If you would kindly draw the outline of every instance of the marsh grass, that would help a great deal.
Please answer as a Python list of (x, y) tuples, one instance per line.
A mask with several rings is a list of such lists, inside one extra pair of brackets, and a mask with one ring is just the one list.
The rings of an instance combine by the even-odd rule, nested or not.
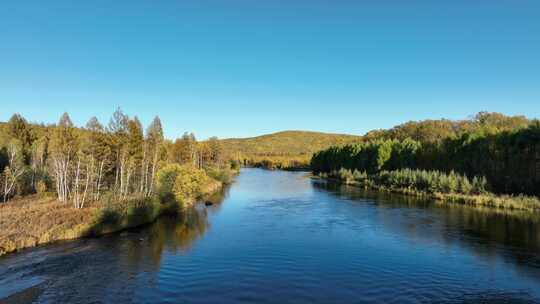
[(328, 173), (320, 173), (318, 177), (337, 181), (344, 184), (377, 190), (433, 199), (445, 202), (512, 210), (522, 210), (534, 212), (540, 211), (540, 201), (537, 197), (521, 195), (498, 195), (488, 191), (489, 187), (484, 177), (475, 177), (471, 180), (467, 177), (453, 172), (447, 173), (436, 171), (415, 170), (407, 169), (391, 171), (383, 171), (370, 175), (364, 172), (342, 169)]

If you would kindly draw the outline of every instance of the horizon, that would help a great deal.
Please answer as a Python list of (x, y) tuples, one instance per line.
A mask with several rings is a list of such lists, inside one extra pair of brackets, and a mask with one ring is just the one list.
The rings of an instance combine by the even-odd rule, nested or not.
[(540, 78), (540, 4), (532, 1), (521, 2), (495, 1), (436, 3), (413, 1), (405, 3), (343, 1), (338, 6), (328, 1), (299, 1), (264, 3), (241, 1), (189, 1), (153, 4), (147, 1), (75, 3), (64, 1), (44, 4), (34, 1), (6, 4), (0, 15), (0, 30), (3, 40), (0, 50), (0, 102), (3, 108), (0, 121), (6, 121), (15, 112), (32, 122), (55, 123), (63, 112), (68, 112), (76, 125), (81, 126), (94, 115), (105, 125), (118, 105), (131, 117), (136, 115), (146, 127), (156, 114), (162, 119), (166, 138), (175, 138), (192, 131), (199, 138), (247, 138), (289, 130), (307, 130), (327, 133), (362, 135), (371, 130), (390, 128), (405, 122), (432, 119), (465, 119), (481, 111), (498, 112), (507, 115), (523, 115), (529, 118), (540, 117), (538, 82)]
[[(204, 138), (198, 138), (196, 132), (186, 131), (188, 133), (192, 133), (196, 136), (197, 140), (205, 141), (213, 137), (216, 137), (221, 140), (249, 139), (290, 132), (303, 132), (333, 135), (338, 135), (362, 137), (373, 131), (382, 130), (386, 130), (411, 122), (419, 122), (429, 120), (447, 120), (455, 122), (463, 121), (472, 119), (477, 112), (461, 119), (435, 118), (430, 118), (423, 120), (411, 120), (405, 121), (388, 128), (377, 128), (369, 130), (361, 134), (328, 132), (315, 130), (301, 129), (284, 129), (262, 134), (257, 134), (252, 136), (240, 137), (223, 137), (211, 136)], [(56, 124), (58, 122), (39, 122), (26, 120), (31, 124), (42, 124), (46, 126), (51, 126)], [(529, 117), (525, 115), (510, 115), (503, 113), (499, 113), (508, 116), (522, 116), (530, 120), (537, 120), (537, 117)], [(165, 133), (165, 138), (169, 140), (173, 140), (180, 137), (185, 133), (182, 133), (175, 137), (167, 137)], [(108, 124), (108, 120), (106, 121), (100, 121), (104, 127)], [(75, 127), (79, 128), (83, 128), (85, 124), (81, 125), (75, 124)], [(16, 114), (20, 115), (26, 119), (21, 113), (14, 113), (8, 117), (10, 117)], [(0, 123), (7, 123), (8, 119), (4, 120), (0, 120)], [(143, 129), (148, 126), (143, 124)], [(131, 117), (129, 113), (124, 113)], [(166, 130), (166, 125), (162, 127)], [(484, 113), (488, 111), (480, 111)]]

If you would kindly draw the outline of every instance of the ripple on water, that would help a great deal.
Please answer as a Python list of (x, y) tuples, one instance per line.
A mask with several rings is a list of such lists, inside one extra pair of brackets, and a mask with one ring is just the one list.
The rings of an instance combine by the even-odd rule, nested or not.
[(397, 198), (366, 195), (350, 188), (328, 189), (310, 182), (299, 173), (244, 170), (223, 202), (217, 202), (210, 213), (204, 207), (176, 218), (158, 220), (154, 225), (103, 238), (51, 245), (0, 259), (0, 296), (22, 292), (37, 298), (38, 303), (365, 303), (534, 303), (540, 296), (539, 223), (474, 212), (470, 209), (449, 209)]

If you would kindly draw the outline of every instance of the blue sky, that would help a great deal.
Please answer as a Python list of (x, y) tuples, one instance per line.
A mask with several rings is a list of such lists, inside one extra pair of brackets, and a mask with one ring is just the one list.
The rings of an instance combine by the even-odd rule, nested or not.
[(360, 134), (372, 129), (389, 127), (410, 120), (433, 118), (464, 118), (483, 110), (540, 117), (540, 1), (473, 1), (319, 1), (254, 1), (225, 0), (169, 1), (4, 1), (0, 10), (0, 120), (6, 120), (16, 111), (31, 121), (55, 122), (64, 110), (69, 112), (75, 122), (81, 126), (93, 115), (105, 123), (118, 105), (129, 115), (138, 115), (145, 125), (156, 115), (161, 116), (167, 137), (173, 138), (186, 131), (193, 131), (200, 137), (243, 137), (291, 129)]

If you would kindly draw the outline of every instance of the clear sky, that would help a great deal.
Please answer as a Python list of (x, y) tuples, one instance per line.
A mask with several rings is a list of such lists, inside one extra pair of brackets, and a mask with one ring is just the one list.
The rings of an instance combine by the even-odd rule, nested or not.
[(275, 0), (269, 1), (248, 0), (108, 1), (30, 1), (2, 1), (0, 13), (0, 120), (6, 120), (16, 111), (31, 121), (55, 122), (63, 111), (68, 111), (77, 125), (82, 125), (93, 115), (105, 123), (118, 105), (129, 115), (138, 115), (145, 125), (156, 115), (161, 116), (167, 137), (172, 138), (191, 130), (199, 137), (243, 137), (290, 129), (360, 134), (375, 128), (386, 128), (405, 121), (432, 118), (464, 118), (483, 110), (540, 117), (540, 1), (502, 0), (402, 1)]

